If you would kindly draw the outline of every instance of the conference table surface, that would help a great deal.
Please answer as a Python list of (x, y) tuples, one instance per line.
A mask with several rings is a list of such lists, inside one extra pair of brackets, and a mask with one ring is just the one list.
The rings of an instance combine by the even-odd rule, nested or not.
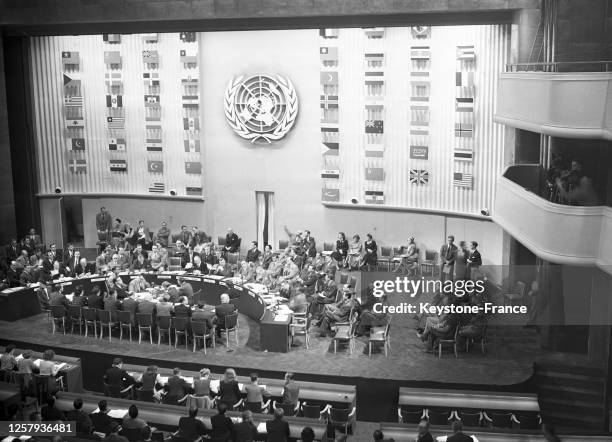
[[(130, 406), (136, 402), (130, 400), (98, 396), (89, 394), (83, 395), (66, 392), (58, 392), (55, 405), (64, 412), (73, 409), (73, 401), (80, 397), (83, 401), (82, 410), (88, 413), (96, 411), (98, 407), (98, 402), (102, 399), (106, 400), (110, 416), (116, 419), (121, 419), (127, 412)], [(150, 425), (164, 431), (173, 431), (177, 429), (180, 417), (187, 416), (187, 408), (183, 406), (178, 406), (144, 402), (137, 402), (138, 412), (138, 417), (144, 420)], [(321, 440), (326, 428), (326, 421), (299, 417), (289, 416), (284, 418), (289, 424), (292, 438), (300, 438), (302, 429), (307, 426), (314, 429), (316, 439)], [(218, 412), (213, 409), (199, 409), (198, 418), (202, 420), (208, 431), (212, 429), (210, 418)], [(253, 414), (253, 419), (260, 435), (264, 433), (262, 423), (273, 418), (272, 414)], [(233, 412), (227, 411), (226, 415), (237, 421), (240, 417), (242, 412)]]
[(465, 390), (439, 389), (417, 388), (400, 387), (398, 404), (407, 406), (434, 407), (448, 409), (503, 410), (521, 412), (539, 412), (540, 410), (536, 394), (528, 393), (496, 392)]
[[(309, 382), (294, 380), (300, 388), (299, 397), (300, 401), (305, 401), (309, 404), (318, 404), (325, 405), (329, 404), (336, 407), (351, 408), (355, 407), (356, 403), (356, 386), (350, 385)], [(266, 388), (273, 398), (281, 398), (284, 390), (284, 379), (258, 378), (258, 384)], [(123, 368), (134, 377), (138, 379), (147, 368), (143, 366), (123, 363)], [(181, 370), (181, 376), (185, 377), (187, 381), (191, 383), (196, 371)], [(172, 369), (164, 368), (158, 368), (158, 373), (163, 377), (168, 377), (172, 376)], [(238, 383), (245, 384), (250, 383), (250, 378), (246, 376), (237, 376)], [(222, 379), (224, 374), (219, 374), (211, 373), (211, 379)]]

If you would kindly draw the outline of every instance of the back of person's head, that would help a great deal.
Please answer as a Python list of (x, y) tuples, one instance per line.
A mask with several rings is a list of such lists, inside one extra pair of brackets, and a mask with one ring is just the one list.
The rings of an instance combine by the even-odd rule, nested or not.
[(74, 409), (79, 410), (81, 409), (83, 405), (83, 400), (80, 398), (78, 398), (73, 401), (73, 403)]
[(180, 375), (181, 371), (180, 368), (176, 367), (174, 368), (173, 369), (173, 374), (176, 375)]
[(53, 395), (49, 395), (46, 402), (49, 407), (53, 407), (55, 403), (55, 397)]
[(107, 401), (103, 399), (98, 402), (98, 407), (99, 411), (103, 413), (107, 411)]
[(113, 361), (112, 365), (114, 366), (118, 366), (122, 364), (123, 362), (121, 358), (117, 357), (113, 359)]
[(158, 369), (159, 368), (155, 365), (151, 365), (146, 368), (147, 373), (157, 373)]
[(250, 377), (251, 382), (254, 382), (258, 380), (258, 374), (256, 373), (252, 373), (251, 372)]
[(252, 412), (249, 410), (244, 410), (242, 413), (242, 421), (245, 422), (250, 422), (252, 419)]
[(456, 433), (461, 432), (463, 428), (461, 420), (456, 420), (452, 422), (451, 427), (453, 432)]
[(44, 351), (43, 355), (43, 359), (46, 360), (52, 360), (55, 355), (54, 351), (50, 349), (48, 349)]
[(315, 434), (313, 429), (310, 427), (304, 427), (302, 431), (301, 430), (301, 434), (300, 438), (302, 442), (313, 442), (315, 438)]
[(224, 375), (224, 380), (227, 382), (234, 381), (236, 377), (236, 374), (234, 369), (232, 368), (227, 368)]
[(11, 353), (17, 347), (13, 344), (8, 344), (5, 349), (5, 353)]
[(190, 407), (189, 411), (189, 415), (191, 418), (195, 418), (197, 416), (198, 410), (196, 407)]
[(374, 431), (373, 435), (373, 439), (376, 441), (380, 441), (384, 439), (384, 435), (382, 431), (378, 429)]
[(137, 418), (138, 414), (138, 409), (136, 405), (132, 404), (129, 408), (128, 412), (130, 417), (133, 419)]
[(219, 414), (225, 414), (228, 408), (227, 404), (220, 402), (217, 407)]
[(279, 407), (274, 410), (274, 415), (275, 419), (282, 419), (283, 415), (284, 416), (284, 409)]
[(290, 372), (289, 372), (285, 374), (285, 379), (288, 381), (290, 381), (294, 379), (294, 374)]
[(146, 441), (150, 439), (151, 439), (152, 432), (151, 428), (147, 425), (148, 426), (144, 426), (141, 430), (141, 438)]
[(228, 294), (224, 293), (220, 296), (220, 299), (221, 303), (229, 303), (230, 298)]
[(25, 350), (22, 355), (24, 359), (28, 359), (31, 358), (32, 354), (32, 351), (28, 349), (29, 350)]
[(203, 378), (210, 375), (211, 372), (210, 369), (206, 368), (202, 368), (200, 371), (200, 374)]

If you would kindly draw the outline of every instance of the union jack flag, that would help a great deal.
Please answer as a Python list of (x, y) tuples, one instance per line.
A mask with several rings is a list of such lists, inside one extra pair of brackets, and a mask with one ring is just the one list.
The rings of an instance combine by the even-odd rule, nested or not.
[(429, 172), (425, 170), (410, 169), (410, 183), (419, 185), (423, 184), (427, 184), (429, 180)]

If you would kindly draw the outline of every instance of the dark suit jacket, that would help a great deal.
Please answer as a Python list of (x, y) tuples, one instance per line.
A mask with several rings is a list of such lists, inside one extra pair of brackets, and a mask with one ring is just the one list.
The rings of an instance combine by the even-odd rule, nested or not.
[(196, 418), (188, 417), (181, 417), (179, 420), (179, 436), (189, 441), (192, 441), (205, 434), (206, 432), (206, 427), (202, 421)]
[(113, 421), (113, 419), (104, 413), (96, 412), (98, 413), (92, 413), (90, 416), (92, 423), (93, 423), (94, 431), (100, 432), (105, 434), (110, 431), (110, 426)]
[(295, 382), (291, 381), (286, 383), (284, 387), (283, 394), (283, 403), (290, 404), (297, 404), (300, 388)]
[(257, 262), (261, 253), (258, 249), (252, 250), (254, 249), (250, 249), (247, 251), (246, 262)]
[(221, 304), (215, 307), (215, 312), (218, 319), (217, 324), (223, 328), (224, 324), (225, 316), (230, 315), (234, 313), (236, 309), (234, 305), (235, 304), (228, 303), (226, 304)]
[(234, 426), (234, 442), (252, 442), (257, 435), (257, 427), (253, 423), (249, 422), (240, 422)]
[(230, 382), (226, 382), (222, 379), (219, 386), (219, 398), (220, 402), (226, 403), (230, 409), (235, 404), (240, 400), (241, 396), (241, 392), (237, 381)]
[(122, 303), (122, 310), (125, 311), (129, 311), (133, 320), (135, 317), (136, 312), (138, 308), (138, 302), (131, 298), (126, 298)]
[(191, 388), (185, 380), (180, 377), (174, 375), (169, 378), (167, 383), (165, 387), (168, 396), (178, 399), (182, 399), (186, 394), (190, 392)]
[(52, 306), (57, 306), (62, 305), (67, 308), (70, 304), (68, 300), (65, 295), (58, 292), (52, 292), (49, 297), (49, 304)]
[[(449, 246), (448, 244), (444, 244), (441, 248), (440, 253), (440, 257), (443, 263), (445, 263), (448, 259), (448, 261), (450, 265), (454, 265), (458, 249), (456, 245), (452, 244), (449, 251)], [(449, 255), (447, 259), (447, 254)]]
[(51, 421), (64, 420), (65, 418), (64, 413), (59, 409), (56, 406), (50, 407), (46, 405), (41, 408), (41, 417), (43, 421)]
[(104, 307), (102, 298), (103, 297), (92, 294), (87, 296), (87, 306), (90, 308), (102, 309)]
[(290, 434), (290, 430), (288, 422), (282, 419), (275, 419), (266, 421), (267, 437), (267, 442), (285, 442), (289, 440)]
[(463, 433), (459, 433), (448, 437), (446, 442), (473, 442), (473, 438)]
[(234, 233), (230, 234), (232, 235), (228, 234), (226, 236), (226, 246), (229, 250), (231, 252), (236, 252), (239, 246), (239, 237)]
[(132, 376), (131, 376), (124, 370), (114, 366), (108, 369), (107, 368), (104, 378), (106, 384), (113, 386), (117, 386), (121, 388), (125, 386), (133, 384), (135, 382)]
[(81, 410), (72, 409), (66, 412), (66, 421), (76, 421), (76, 429), (79, 433), (84, 424), (92, 425), (92, 421), (87, 413)]
[(10, 262), (14, 260), (19, 256), (20, 252), (20, 248), (17, 244), (14, 249), (11, 245), (8, 245), (5, 251), (7, 259), (7, 263), (10, 264)]
[(234, 425), (231, 419), (224, 415), (218, 414), (211, 417), (212, 435), (213, 440), (217, 441), (222, 440), (229, 440), (233, 438), (234, 429)]
[(182, 318), (188, 317), (186, 318), (191, 317), (192, 313), (191, 309), (187, 306), (183, 304), (179, 304), (174, 307), (175, 316), (178, 317), (184, 317)]

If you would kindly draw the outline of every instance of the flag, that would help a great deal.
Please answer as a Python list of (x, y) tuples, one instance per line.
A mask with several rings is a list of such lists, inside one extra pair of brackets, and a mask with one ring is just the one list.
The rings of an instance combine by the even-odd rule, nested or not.
[(196, 33), (194, 32), (181, 32), (179, 35), (180, 40), (184, 42), (195, 42), (196, 40)]
[(123, 117), (107, 117), (107, 122), (109, 130), (110, 129), (124, 129), (125, 127), (125, 118)]
[(67, 97), (81, 96), (81, 79), (74, 79), (64, 74), (63, 77), (64, 92), (64, 96)]
[(185, 173), (190, 174), (201, 174), (202, 170), (202, 166), (201, 162), (197, 161), (199, 162), (185, 162)]
[(365, 170), (365, 180), (380, 181), (384, 181), (384, 168), (366, 167)]
[(160, 102), (160, 96), (158, 95), (144, 95), (145, 108), (146, 107), (156, 107)]
[(431, 27), (427, 26), (412, 26), (411, 28), (411, 32), (412, 38), (424, 38), (422, 39), (430, 38), (431, 32)]
[(324, 62), (328, 61), (329, 62), (334, 62), (338, 60), (338, 48), (336, 47), (320, 47), (320, 60)]
[(384, 83), (384, 72), (382, 71), (366, 71), (365, 74), (365, 84), (376, 83)]
[(79, 52), (69, 51), (63, 51), (62, 54), (62, 63), (64, 66), (67, 65), (78, 65), (79, 63)]
[(464, 138), (472, 138), (473, 136), (473, 124), (469, 123), (455, 123), (455, 137)]
[(454, 160), (459, 161), (472, 162), (473, 160), (473, 151), (471, 148), (467, 148), (455, 147), (454, 150)]
[(108, 146), (109, 144), (109, 150), (114, 151), (125, 151), (126, 149), (126, 145), (125, 138), (110, 138), (109, 141)]
[(121, 72), (107, 72), (105, 75), (105, 83), (107, 87), (107, 92), (122, 92), (122, 76)]
[(165, 189), (165, 187), (164, 183), (154, 182), (156, 183), (152, 183), (148, 190), (151, 193), (164, 193)]
[(142, 39), (143, 43), (148, 44), (153, 44), (158, 42), (158, 33), (144, 33), (146, 34), (142, 34)]
[(419, 136), (428, 136), (429, 134), (429, 127), (426, 125), (419, 125), (417, 126), (411, 126), (410, 131), (410, 135)]
[(374, 39), (384, 38), (385, 34), (385, 28), (381, 27), (375, 27), (373, 28), (363, 28), (365, 34), (367, 38)]
[(384, 146), (379, 144), (368, 144), (365, 148), (365, 157), (374, 158), (382, 158), (384, 155)]
[(70, 159), (69, 162), (69, 171), (72, 173), (86, 173), (87, 170), (86, 165), (86, 160), (84, 159)]
[(192, 131), (201, 129), (200, 128), (199, 122), (199, 118), (195, 118), (189, 117), (191, 118), (183, 118), (183, 129)]
[(70, 97), (65, 97), (65, 103), (66, 107), (82, 107), (83, 103), (83, 98), (80, 96), (74, 96)]
[(410, 159), (418, 159), (427, 160), (428, 158), (428, 146), (418, 145), (410, 145)]
[(111, 159), (110, 162), (110, 171), (113, 172), (127, 172), (127, 161), (122, 159), (121, 160), (117, 159)]
[(429, 72), (425, 70), (413, 70), (410, 72), (410, 76), (413, 78), (424, 79), (428, 79), (429, 77)]
[(148, 172), (153, 173), (163, 173), (163, 161), (153, 160), (148, 160), (147, 163), (147, 168)]
[(455, 108), (456, 112), (474, 112), (474, 98), (470, 97), (467, 97), (463, 98), (457, 97), (456, 100), (456, 104)]
[(184, 140), (184, 142), (185, 152), (190, 153), (199, 153), (200, 151), (200, 140), (195, 139), (186, 139), (188, 140)]
[(337, 142), (323, 142), (322, 145), (322, 154), (325, 156), (338, 156), (339, 154), (339, 143)]
[(322, 201), (331, 202), (338, 202), (340, 198), (340, 193), (339, 189), (336, 189), (322, 188)]
[(365, 53), (364, 57), (365, 57), (366, 64), (369, 66), (379, 66), (383, 64), (384, 62), (384, 53)]
[(196, 196), (201, 196), (202, 194), (202, 187), (186, 187), (186, 193), (187, 195)]
[(457, 71), (456, 74), (456, 86), (459, 87), (474, 87), (474, 72), (472, 71), (469, 72), (465, 71)]
[(143, 82), (145, 86), (159, 86), (159, 73), (153, 72), (144, 72), (143, 75)]
[(320, 29), (319, 32), (320, 37), (327, 38), (338, 38), (339, 33), (339, 29), (331, 29), (327, 28), (325, 29)]
[(161, 142), (152, 142), (148, 140), (147, 141), (146, 146), (146, 150), (149, 152), (162, 152), (163, 148)]
[(84, 128), (85, 126), (85, 122), (82, 118), (80, 119), (75, 119), (67, 120), (65, 121), (65, 125), (66, 129), (75, 128)]
[(322, 126), (321, 128), (321, 132), (324, 133), (336, 133), (336, 135), (339, 131), (339, 128), (336, 126), (337, 127), (329, 126)]
[(411, 49), (411, 59), (414, 60), (426, 60), (430, 59), (430, 47), (428, 46), (412, 46)]
[(383, 133), (384, 131), (384, 124), (383, 120), (366, 120), (365, 123), (365, 133)]
[(150, 64), (158, 64), (159, 62), (159, 55), (157, 50), (143, 50), (142, 53), (143, 59), (143, 63)]
[(462, 60), (474, 60), (475, 58), (475, 53), (474, 46), (472, 45), (468, 45), (466, 46), (457, 46), (457, 59)]
[(365, 193), (365, 203), (368, 204), (384, 204), (384, 192), (380, 191), (366, 190)]
[(120, 34), (103, 34), (103, 41), (109, 43), (119, 43), (121, 42), (121, 38)]
[(457, 186), (458, 187), (470, 188), (471, 190), (473, 183), (473, 178), (472, 174), (457, 172), (456, 171), (453, 175), (453, 182), (452, 180), (453, 185)]
[(329, 85), (334, 86), (338, 85), (338, 72), (332, 71), (328, 72), (321, 72), (320, 75), (320, 79), (321, 85)]
[(195, 105), (197, 106), (199, 101), (197, 93), (196, 95), (182, 95), (183, 107), (187, 107), (190, 105)]
[(71, 141), (71, 149), (74, 151), (84, 151), (85, 149), (85, 139), (83, 138), (72, 138)]
[(106, 104), (107, 108), (122, 108), (122, 95), (107, 95), (106, 98)]
[(121, 56), (119, 51), (105, 51), (104, 54), (104, 63), (108, 65), (115, 64), (121, 64)]
[(430, 175), (429, 177), (429, 172), (425, 170), (414, 169), (410, 169), (409, 179), (411, 184), (421, 185), (423, 184), (427, 184), (429, 181)]
[(334, 95), (322, 94), (324, 95), (320, 95), (320, 107), (324, 109), (333, 108), (338, 108), (338, 95)]
[(188, 64), (193, 64), (197, 63), (197, 54), (195, 50), (182, 49), (181, 51), (180, 49), (180, 59), (181, 63)]
[(321, 173), (321, 178), (323, 178), (338, 179), (340, 176), (340, 170), (336, 169), (331, 169), (333, 170), (322, 170)]

